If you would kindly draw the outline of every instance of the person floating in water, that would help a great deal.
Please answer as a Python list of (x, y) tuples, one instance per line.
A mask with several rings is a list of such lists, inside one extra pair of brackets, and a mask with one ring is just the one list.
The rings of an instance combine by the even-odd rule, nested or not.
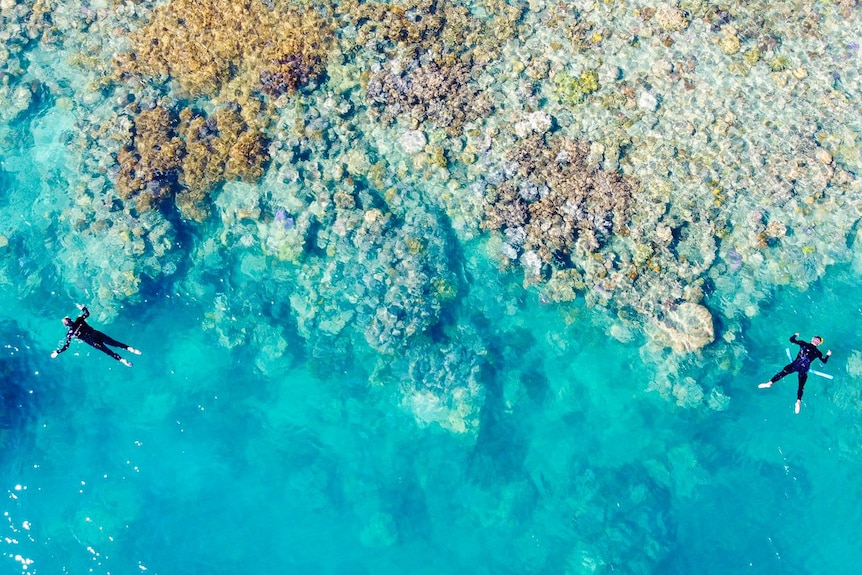
[(831, 355), (831, 350), (827, 351), (825, 357), (817, 347), (823, 343), (823, 337), (815, 335), (812, 339), (810, 343), (798, 340), (799, 332), (790, 337), (790, 342), (800, 346), (799, 352), (795, 359), (776, 374), (767, 382), (758, 385), (759, 388), (769, 388), (774, 383), (789, 374), (795, 371), (798, 373), (798, 381), (797, 400), (795, 406), (795, 413), (799, 414), (801, 407), (801, 402), (811, 363), (814, 359), (819, 359), (825, 364)]
[(85, 321), (89, 314), (87, 307), (80, 304), (76, 304), (83, 313), (74, 321), (68, 317), (63, 318), (63, 323), (68, 329), (64, 345), (59, 349), (52, 352), (51, 357), (55, 358), (68, 348), (73, 338), (79, 339), (112, 357), (128, 367), (132, 367), (132, 363), (106, 346), (111, 346), (124, 349), (136, 355), (142, 354), (139, 350), (120, 342), (93, 328)]

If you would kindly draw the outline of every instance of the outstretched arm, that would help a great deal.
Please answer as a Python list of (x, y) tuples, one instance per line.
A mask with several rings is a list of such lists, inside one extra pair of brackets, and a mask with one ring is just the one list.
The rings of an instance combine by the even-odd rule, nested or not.
[(799, 334), (798, 332), (796, 333), (790, 337), (790, 342), (801, 346), (803, 344), (797, 339), (799, 335)]
[(59, 354), (67, 350), (70, 344), (72, 337), (72, 332), (67, 333), (65, 342), (63, 346), (57, 350), (53, 351), (51, 355), (52, 358), (56, 358)]
[(81, 304), (76, 304), (77, 307), (82, 311), (82, 315), (80, 317), (83, 319), (87, 319), (85, 318), (89, 317), (90, 313), (86, 306)]
[(831, 350), (828, 350), (825, 356), (821, 354), (820, 358), (823, 363), (825, 364), (828, 360), (831, 355)]

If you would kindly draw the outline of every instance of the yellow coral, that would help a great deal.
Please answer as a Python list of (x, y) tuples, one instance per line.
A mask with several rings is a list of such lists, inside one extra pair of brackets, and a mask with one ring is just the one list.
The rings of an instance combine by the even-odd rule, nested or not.
[(423, 247), (422, 242), (418, 239), (408, 236), (405, 239), (405, 243), (407, 244), (408, 250), (411, 254), (417, 254), (422, 251)]
[(457, 286), (450, 281), (444, 278), (437, 278), (432, 281), (433, 288), (433, 292), (439, 301), (451, 301), (457, 296)]

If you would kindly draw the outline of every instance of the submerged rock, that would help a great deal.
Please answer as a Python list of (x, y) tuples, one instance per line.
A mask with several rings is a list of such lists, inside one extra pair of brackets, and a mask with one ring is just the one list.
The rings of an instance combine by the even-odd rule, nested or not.
[(697, 351), (710, 343), (714, 340), (714, 330), (712, 316), (708, 309), (702, 305), (689, 302), (684, 302), (675, 306), (664, 314), (662, 318), (657, 318), (653, 324), (652, 335), (656, 341), (680, 353)]
[(405, 152), (412, 155), (422, 151), (427, 143), (427, 140), (423, 131), (419, 130), (409, 130), (404, 132), (399, 140)]
[(684, 12), (675, 6), (668, 4), (660, 4), (655, 11), (655, 20), (663, 31), (674, 32), (682, 30), (688, 27), (689, 23), (689, 19)]

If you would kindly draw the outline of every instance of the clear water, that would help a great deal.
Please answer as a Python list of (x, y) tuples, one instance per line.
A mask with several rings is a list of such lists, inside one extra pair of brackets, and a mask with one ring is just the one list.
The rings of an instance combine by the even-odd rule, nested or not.
[[(477, 430), (463, 434), (417, 422), (397, 385), (378, 385), (374, 353), (355, 349), (318, 357), (293, 325), (294, 318), (275, 305), (261, 312), (263, 325), (282, 324), (286, 348), (278, 362), (260, 358), (266, 335), (247, 346), (223, 347), (212, 328), (212, 293), (178, 278), (145, 285), (143, 298), (100, 322), (94, 300), (92, 324), (144, 351), (131, 370), (80, 343), (54, 361), (48, 355), (65, 331), (58, 319), (75, 312), (73, 296), (91, 295), (56, 268), (59, 246), (75, 245), (62, 227), (43, 217), (68, 193), (63, 184), (79, 174), (62, 139), (73, 124), (68, 112), (47, 100), (31, 114), (6, 122), (0, 167), (0, 231), (9, 243), (0, 249), (0, 305), (11, 323), (2, 325), (4, 412), (0, 418), (0, 490), (4, 492), (0, 573), (222, 574), (255, 573), (373, 574), (386, 573), (856, 573), (862, 562), (862, 543), (855, 532), (862, 523), (862, 422), (862, 350), (855, 333), (862, 310), (862, 287), (852, 264), (833, 265), (805, 291), (788, 286), (765, 286), (768, 295), (736, 335), (741, 354), (723, 356), (722, 346), (680, 359), (667, 350), (650, 347), (639, 333), (627, 344), (608, 336), (609, 315), (581, 304), (547, 305), (514, 274), (500, 273), (478, 240), (459, 246), (469, 282), (445, 324), (469, 327), (486, 354), (480, 379), (485, 390)], [(835, 379), (809, 378), (801, 415), (793, 414), (796, 384), (791, 377), (764, 391), (756, 387), (784, 365), (788, 336), (821, 333), (835, 356), (825, 368)], [(684, 383), (684, 377), (730, 401), (712, 409), (707, 398), (692, 407), (656, 382)], [(229, 255), (219, 290), (254, 290)], [(716, 308), (732, 294), (716, 292), (706, 303)]]

